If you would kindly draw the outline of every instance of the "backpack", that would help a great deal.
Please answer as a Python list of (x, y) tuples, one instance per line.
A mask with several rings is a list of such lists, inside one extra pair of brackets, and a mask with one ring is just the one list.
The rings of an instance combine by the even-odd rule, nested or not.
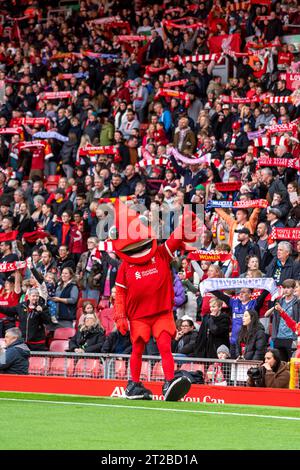
[(193, 384), (204, 384), (204, 379), (202, 371), (198, 370), (199, 371), (196, 371), (179, 370), (175, 372), (175, 378), (183, 377), (183, 376), (188, 378), (191, 382)]

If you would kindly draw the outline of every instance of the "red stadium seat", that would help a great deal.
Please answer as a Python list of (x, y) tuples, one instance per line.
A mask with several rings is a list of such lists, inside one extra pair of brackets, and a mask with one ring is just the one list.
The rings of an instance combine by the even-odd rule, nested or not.
[(53, 358), (51, 362), (49, 371), (49, 375), (55, 375), (72, 376), (74, 371), (74, 359), (72, 358)]
[(141, 369), (141, 373), (140, 377), (142, 381), (147, 381), (149, 378), (149, 374), (148, 376), (150, 364), (148, 361), (144, 361), (143, 360)]
[(113, 331), (114, 325), (113, 315), (114, 309), (112, 308), (105, 308), (98, 313), (98, 317), (102, 325), (105, 330), (106, 335), (108, 335)]
[(98, 359), (88, 359), (82, 358), (80, 359), (79, 359), (75, 367), (74, 375), (78, 377), (83, 377), (102, 378), (104, 374), (103, 366)]
[(58, 186), (57, 184), (53, 183), (45, 183), (45, 185), (44, 185), (46, 190), (48, 194), (55, 192)]
[(101, 309), (109, 308), (109, 300), (105, 299), (101, 299), (98, 305), (98, 308)]
[(162, 363), (160, 362), (162, 361), (158, 362), (154, 365), (151, 376), (151, 379), (156, 381), (163, 380), (164, 380), (164, 373), (162, 367)]
[(55, 340), (51, 342), (49, 350), (52, 352), (65, 352), (69, 347), (69, 341), (67, 340)]
[(46, 182), (49, 183), (54, 183), (58, 185), (59, 181), (61, 177), (60, 175), (50, 175), (46, 177), (48, 178), (47, 179)]
[(47, 375), (48, 369), (48, 358), (46, 357), (30, 357), (29, 360), (29, 374), (32, 375)]
[(127, 379), (127, 370), (126, 361), (122, 360), (116, 360), (115, 363), (115, 377), (118, 379)]
[(204, 375), (204, 366), (203, 364), (195, 363), (186, 363), (181, 365), (180, 370), (193, 371), (201, 371)]
[(76, 331), (75, 328), (57, 328), (54, 333), (53, 339), (56, 340), (67, 340), (75, 335)]

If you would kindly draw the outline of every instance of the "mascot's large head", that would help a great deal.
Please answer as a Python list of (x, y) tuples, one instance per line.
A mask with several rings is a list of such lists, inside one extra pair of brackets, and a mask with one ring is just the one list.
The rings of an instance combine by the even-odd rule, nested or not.
[(109, 230), (109, 237), (112, 241), (114, 250), (119, 257), (119, 258), (132, 264), (145, 264), (153, 257), (157, 249), (157, 242), (155, 234), (149, 225), (147, 219), (128, 207), (118, 199), (115, 201), (115, 218), (116, 224)]

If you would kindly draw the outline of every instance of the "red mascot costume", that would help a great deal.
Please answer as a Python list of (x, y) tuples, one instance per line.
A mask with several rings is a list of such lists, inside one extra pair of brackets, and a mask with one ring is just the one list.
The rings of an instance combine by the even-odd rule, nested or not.
[(191, 383), (186, 377), (174, 378), (174, 361), (171, 351), (171, 342), (176, 332), (173, 311), (174, 292), (170, 264), (174, 252), (182, 247), (184, 242), (192, 242), (196, 240), (199, 220), (190, 212), (183, 215), (181, 223), (163, 245), (158, 246), (156, 238), (150, 227), (146, 226), (136, 212), (117, 200), (115, 207), (116, 211), (116, 227), (111, 228), (110, 237), (113, 241), (114, 250), (122, 261), (117, 276), (116, 283), (115, 322), (118, 329), (124, 336), (129, 329), (132, 345), (132, 352), (130, 360), (131, 379), (128, 383), (125, 393), (127, 399), (152, 399), (152, 392), (144, 387), (140, 381), (140, 376), (143, 351), (152, 334), (156, 341), (161, 357), (165, 380), (163, 387), (163, 394), (166, 401), (179, 401), (190, 389)]

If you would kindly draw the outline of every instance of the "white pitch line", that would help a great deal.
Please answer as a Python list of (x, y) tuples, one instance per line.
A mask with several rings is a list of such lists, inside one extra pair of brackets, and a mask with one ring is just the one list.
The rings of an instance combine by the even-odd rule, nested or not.
[(84, 406), (98, 407), (109, 408), (119, 408), (124, 409), (160, 411), (182, 413), (202, 414), (223, 415), (245, 417), (251, 417), (267, 419), (291, 420), (296, 421), (300, 421), (300, 417), (279, 416), (269, 415), (252, 414), (248, 413), (228, 412), (216, 411), (194, 410), (180, 409), (152, 407), (133, 406), (112, 404), (87, 403), (81, 402), (67, 402), (59, 401), (22, 399), (12, 398), (0, 398), (0, 401), (7, 401), (32, 403), (49, 404), (59, 405)]

